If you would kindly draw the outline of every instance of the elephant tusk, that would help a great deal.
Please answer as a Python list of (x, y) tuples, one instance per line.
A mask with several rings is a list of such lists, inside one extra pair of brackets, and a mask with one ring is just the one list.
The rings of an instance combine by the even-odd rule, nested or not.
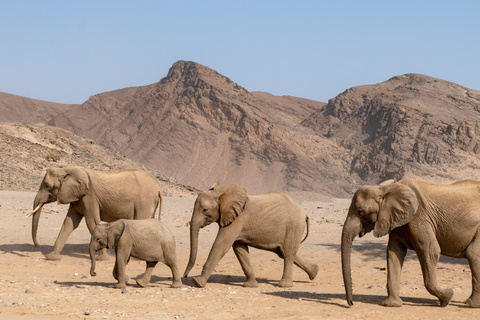
[(43, 203), (40, 203), (33, 211), (25, 216), (25, 218), (27, 218), (33, 215), (41, 209), (43, 205)]

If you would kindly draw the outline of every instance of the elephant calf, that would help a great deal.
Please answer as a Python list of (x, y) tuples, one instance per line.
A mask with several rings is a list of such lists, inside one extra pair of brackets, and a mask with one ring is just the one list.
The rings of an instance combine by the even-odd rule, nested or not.
[(142, 278), (136, 281), (139, 286), (143, 287), (147, 286), (150, 281), (153, 269), (159, 261), (164, 263), (171, 268), (173, 277), (173, 281), (170, 287), (177, 288), (182, 285), (180, 274), (178, 270), (176, 254), (176, 246), (174, 236), (166, 226), (161, 222), (155, 219), (135, 220), (128, 220), (122, 219), (106, 224), (99, 224), (94, 230), (91, 236), (90, 248), (91, 266), (90, 274), (95, 277), (96, 251), (106, 248), (115, 249), (116, 259), (113, 275), (118, 282), (114, 288), (125, 288), (129, 278), (125, 273), (126, 266), (131, 257), (146, 261), (146, 270)]

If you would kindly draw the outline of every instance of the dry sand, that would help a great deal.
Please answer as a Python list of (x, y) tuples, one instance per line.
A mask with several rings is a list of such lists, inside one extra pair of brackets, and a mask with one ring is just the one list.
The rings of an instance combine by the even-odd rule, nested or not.
[[(438, 301), (425, 290), (419, 264), (414, 252), (409, 252), (404, 266), (401, 293), (405, 305), (400, 308), (386, 308), (378, 305), (386, 295), (386, 268), (385, 252), (387, 237), (376, 239), (370, 234), (361, 239), (355, 239), (352, 257), (352, 272), (354, 283), (354, 307), (348, 307), (345, 300), (340, 261), (339, 246), (342, 225), (350, 200), (338, 199), (301, 203), (311, 218), (311, 235), (301, 246), (299, 254), (319, 264), (320, 272), (313, 282), (299, 269), (295, 267), (293, 288), (283, 289), (276, 286), (282, 272), (283, 261), (273, 253), (251, 249), (252, 262), (259, 284), (258, 288), (245, 288), (241, 286), (245, 278), (231, 249), (221, 261), (204, 289), (196, 288), (190, 278), (184, 280), (184, 286), (179, 289), (169, 288), (171, 272), (163, 263), (156, 266), (150, 287), (138, 288), (133, 280), (144, 273), (145, 262), (132, 259), (126, 269), (131, 279), (125, 293), (112, 287), (115, 281), (112, 275), (114, 260), (97, 262), (97, 277), (89, 276), (90, 263), (88, 253), (89, 234), (84, 222), (71, 235), (62, 253), (64, 257), (59, 261), (47, 261), (43, 255), (51, 251), (68, 207), (54, 204), (45, 206), (40, 223), (38, 236), (41, 246), (35, 248), (31, 239), (31, 220), (23, 218), (32, 206), (34, 193), (24, 192), (0, 191), (0, 319), (368, 319), (476, 319), (480, 311), (464, 307), (463, 302), (471, 293), (471, 274), (466, 260), (442, 259), (439, 265), (440, 284), (454, 288), (455, 294), (452, 303), (445, 308), (438, 307)], [(168, 225), (176, 236), (179, 263), (182, 273), (188, 260), (189, 246), (188, 223), (194, 201), (194, 197), (166, 197), (162, 220)], [(201, 230), (197, 263), (190, 276), (198, 275), (206, 259), (217, 230), (216, 224)]]

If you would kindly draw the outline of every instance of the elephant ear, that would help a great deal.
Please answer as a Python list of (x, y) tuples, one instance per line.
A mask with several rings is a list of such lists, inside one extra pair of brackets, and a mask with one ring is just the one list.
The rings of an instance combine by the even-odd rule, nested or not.
[(225, 227), (232, 223), (243, 210), (248, 199), (248, 197), (244, 188), (236, 184), (230, 184), (219, 188), (222, 192), (219, 198), (219, 208), (220, 216), (219, 223), (220, 227)]
[(123, 234), (127, 224), (126, 222), (122, 220), (118, 220), (118, 221), (109, 224), (107, 228), (107, 247), (108, 249), (112, 249), (116, 247), (118, 243), (119, 240)]
[(407, 224), (416, 212), (418, 208), (418, 201), (416, 196), (412, 189), (405, 185), (400, 183), (391, 183), (381, 186), (383, 192), (384, 190), (383, 201), (375, 225), (373, 233), (375, 237), (381, 237), (386, 235), (396, 228)]
[(61, 179), (61, 184), (58, 192), (57, 199), (60, 204), (65, 204), (77, 201), (86, 195), (89, 188), (89, 178), (85, 170), (79, 167), (70, 167), (65, 169), (65, 175)]

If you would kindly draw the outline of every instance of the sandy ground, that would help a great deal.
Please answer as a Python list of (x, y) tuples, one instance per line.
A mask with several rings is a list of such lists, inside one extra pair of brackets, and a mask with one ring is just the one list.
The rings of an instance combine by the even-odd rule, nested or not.
[[(463, 303), (471, 293), (471, 276), (467, 261), (442, 258), (438, 268), (440, 284), (454, 288), (455, 293), (452, 303), (445, 308), (438, 307), (438, 301), (425, 290), (418, 261), (414, 252), (409, 252), (404, 266), (402, 282), (402, 297), (405, 305), (400, 308), (386, 308), (378, 305), (386, 295), (386, 269), (385, 251), (387, 238), (376, 239), (370, 234), (361, 239), (355, 239), (352, 257), (352, 272), (354, 283), (354, 307), (348, 307), (345, 300), (340, 261), (339, 246), (342, 225), (350, 200), (338, 199), (301, 203), (311, 218), (311, 235), (301, 246), (299, 254), (319, 264), (320, 272), (313, 282), (297, 267), (294, 272), (294, 287), (287, 289), (275, 286), (282, 275), (283, 261), (271, 252), (251, 250), (252, 261), (260, 286), (249, 290), (241, 286), (245, 278), (231, 249), (221, 261), (204, 289), (196, 288), (190, 278), (185, 279), (181, 289), (169, 288), (171, 272), (163, 263), (156, 266), (150, 287), (138, 288), (133, 280), (144, 273), (144, 261), (130, 260), (127, 271), (131, 279), (126, 292), (113, 288), (115, 281), (112, 275), (114, 260), (97, 262), (97, 277), (89, 276), (88, 244), (90, 236), (84, 222), (69, 238), (60, 261), (47, 261), (43, 255), (51, 251), (68, 207), (52, 204), (45, 206), (40, 223), (38, 238), (42, 245), (35, 249), (31, 237), (31, 220), (23, 218), (32, 206), (35, 193), (0, 191), (0, 319), (385, 319), (467, 319), (480, 316), (479, 310), (466, 308)], [(189, 240), (187, 223), (190, 218), (194, 197), (166, 197), (163, 219), (176, 236), (179, 263), (182, 274), (188, 260)], [(213, 224), (201, 231), (197, 263), (190, 275), (198, 275), (206, 259), (218, 227)]]

